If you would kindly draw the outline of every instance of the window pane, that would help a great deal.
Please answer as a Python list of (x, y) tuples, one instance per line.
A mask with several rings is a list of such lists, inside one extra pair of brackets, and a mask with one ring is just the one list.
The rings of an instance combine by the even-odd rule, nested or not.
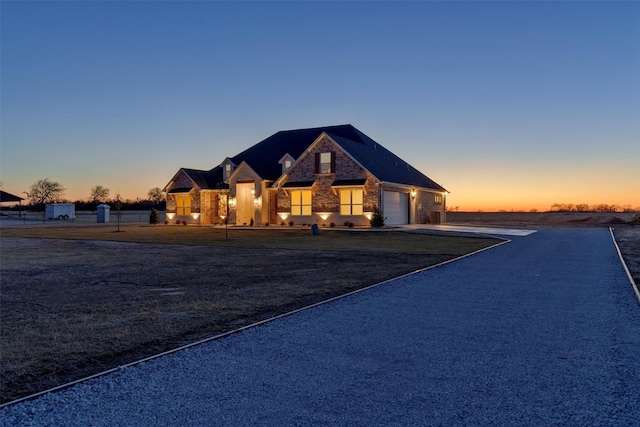
[(325, 153), (320, 153), (320, 173), (331, 173), (331, 154), (332, 153), (329, 152)]
[(363, 201), (363, 190), (359, 189), (355, 189), (353, 190), (352, 191), (352, 202), (355, 206), (357, 204), (362, 205)]
[(352, 214), (355, 215), (362, 215), (363, 213), (363, 206), (361, 205), (353, 205), (352, 208)]
[(301, 192), (299, 191), (292, 191), (291, 194), (291, 204), (294, 205), (299, 205), (301, 202)]
[(306, 191), (301, 191), (302, 195), (301, 197), (303, 206), (304, 205), (311, 205), (311, 191), (309, 190), (304, 190)]
[(346, 190), (342, 189), (344, 190), (340, 190), (340, 203), (341, 205), (350, 204), (351, 202), (351, 194), (350, 190)]
[(310, 204), (309, 206), (305, 205), (303, 206), (302, 207), (302, 215), (311, 215), (312, 211)]
[(350, 215), (351, 213), (351, 206), (347, 204), (341, 204), (340, 207), (340, 214), (343, 215)]
[(301, 207), (298, 205), (292, 205), (291, 210), (291, 215), (301, 215)]

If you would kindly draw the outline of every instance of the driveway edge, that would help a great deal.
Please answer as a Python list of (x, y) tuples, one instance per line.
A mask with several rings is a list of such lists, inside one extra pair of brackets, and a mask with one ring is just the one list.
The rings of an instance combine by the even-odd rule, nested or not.
[(632, 286), (634, 293), (639, 304), (640, 302), (640, 291), (631, 274), (625, 262), (621, 252), (614, 235), (613, 228), (609, 226), (610, 233), (615, 247), (622, 265)]

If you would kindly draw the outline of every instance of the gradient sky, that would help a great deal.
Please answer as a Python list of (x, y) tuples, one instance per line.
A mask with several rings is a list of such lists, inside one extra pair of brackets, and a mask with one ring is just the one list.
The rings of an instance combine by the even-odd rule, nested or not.
[(451, 191), (447, 205), (465, 210), (547, 209), (554, 203), (601, 203), (640, 206), (640, 2), (154, 2), (64, 2), (0, 2), (1, 34), (1, 126), (0, 177), (4, 190), (19, 195), (38, 179), (47, 178), (64, 184), (68, 200), (85, 199), (94, 185), (102, 185), (126, 198), (145, 197), (150, 187), (163, 187), (181, 167), (208, 169), (280, 130), (350, 123)]

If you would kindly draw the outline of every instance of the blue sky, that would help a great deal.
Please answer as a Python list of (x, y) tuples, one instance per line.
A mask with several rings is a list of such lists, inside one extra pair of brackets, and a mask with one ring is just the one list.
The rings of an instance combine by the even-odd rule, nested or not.
[(150, 188), (165, 185), (180, 167), (208, 169), (280, 130), (350, 123), (450, 190), (449, 205), (467, 209), (546, 209), (553, 203), (605, 203), (640, 206), (640, 2), (624, 2), (142, 2), (25, 2), (1, 1), (0, 177), (4, 190), (21, 195), (35, 180), (48, 177), (65, 185), (67, 199), (87, 198), (91, 187), (100, 184), (129, 198), (144, 197)]

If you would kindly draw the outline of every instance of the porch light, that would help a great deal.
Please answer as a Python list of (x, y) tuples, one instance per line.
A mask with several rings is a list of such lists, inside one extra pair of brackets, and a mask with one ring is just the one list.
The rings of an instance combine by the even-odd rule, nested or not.
[(201, 213), (192, 213), (191, 215), (194, 220), (197, 220), (199, 218), (200, 214)]
[(416, 198), (417, 194), (418, 193), (414, 190), (412, 190), (411, 192), (411, 196), (414, 200)]
[(330, 212), (320, 212), (316, 213), (322, 218), (322, 220), (326, 221), (331, 214)]
[(255, 195), (255, 189), (252, 188), (250, 191), (250, 193), (251, 195)]
[(283, 221), (287, 219), (289, 215), (289, 213), (287, 212), (279, 212), (278, 215)]
[(364, 212), (364, 216), (369, 220), (371, 220), (373, 215), (373, 213), (371, 212)]
[(254, 200), (254, 204), (257, 208), (258, 207), (261, 205), (261, 198), (257, 197), (255, 197)]
[(222, 217), (221, 218), (223, 221), (226, 217), (226, 215), (222, 214), (218, 216)]
[(166, 213), (167, 218), (170, 220), (172, 220), (175, 216), (177, 214), (173, 213)]
[(230, 207), (234, 207), (236, 204), (236, 198), (234, 197), (230, 197), (228, 202)]

